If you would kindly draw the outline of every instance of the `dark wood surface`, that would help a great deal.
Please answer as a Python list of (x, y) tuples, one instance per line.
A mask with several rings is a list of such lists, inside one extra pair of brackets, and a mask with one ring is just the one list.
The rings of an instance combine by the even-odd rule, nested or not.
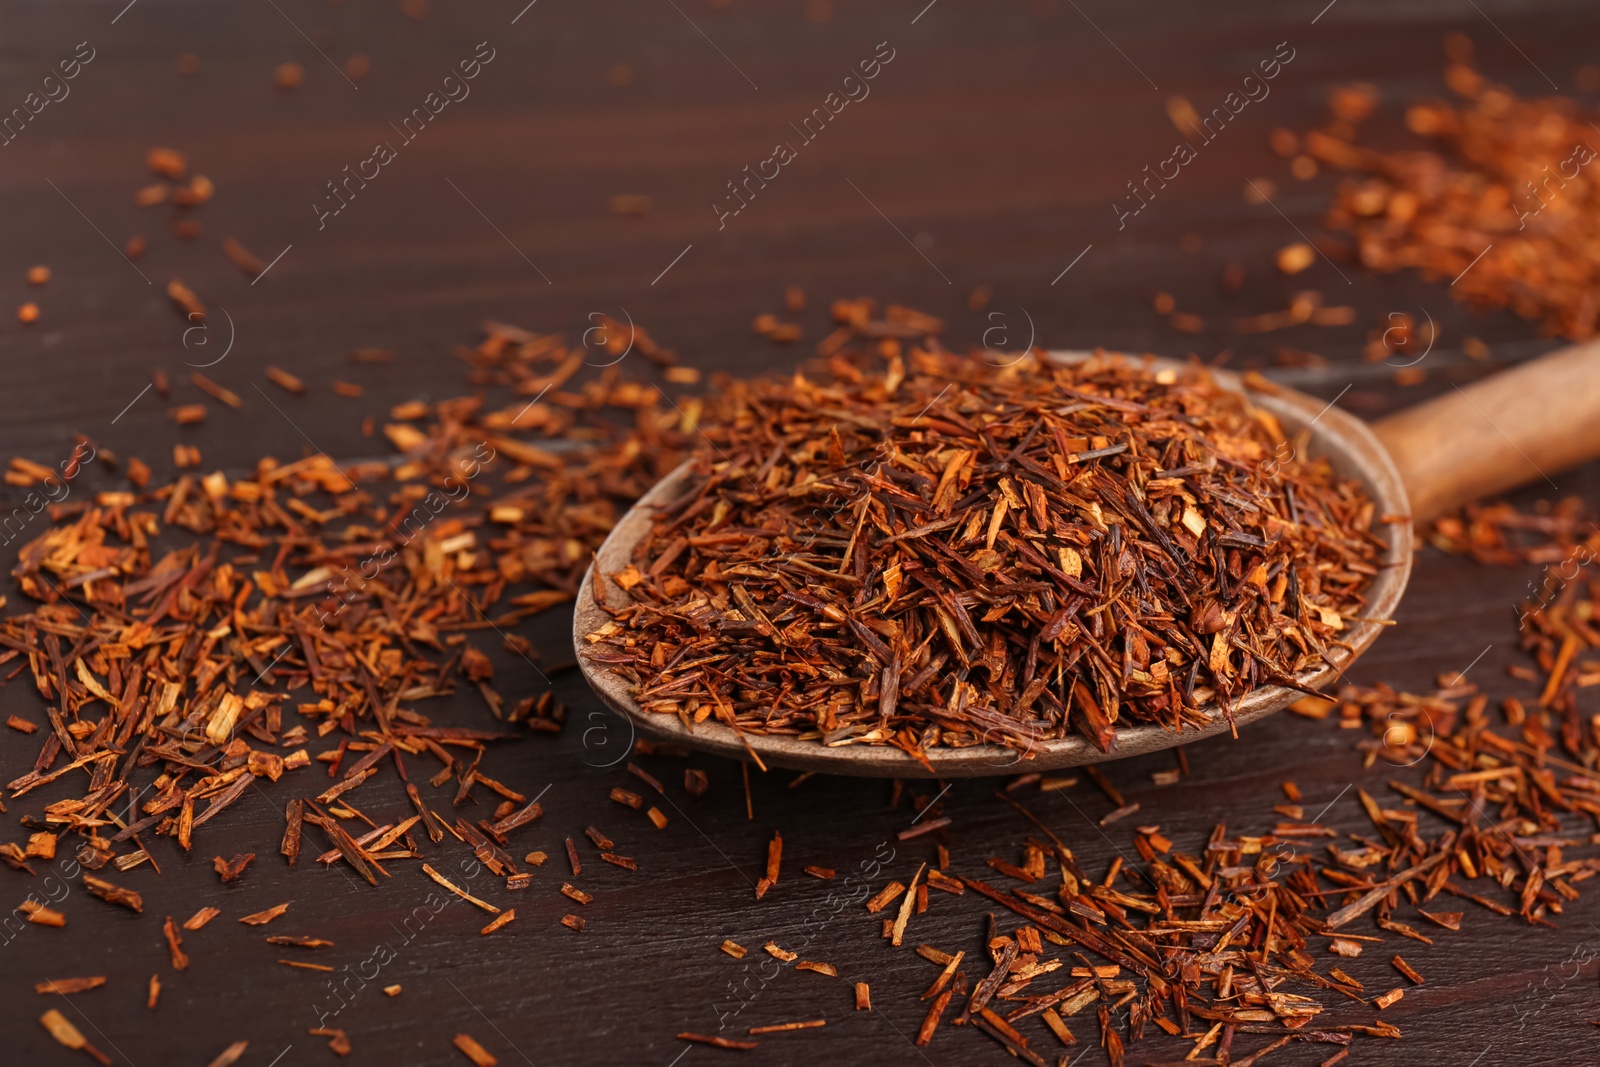
[[(1592, 54), (1600, 13), (1580, 0), (1113, 4), (1106, 0), (825, 2), (440, 2), (418, 20), (388, 2), (114, 0), (80, 5), (0, 4), (0, 105), (10, 110), (84, 40), (96, 57), (0, 154), (0, 307), (39, 299), (40, 323), (0, 326), (0, 451), (54, 463), (77, 432), (170, 474), (174, 441), (199, 444), (208, 470), (322, 449), (341, 461), (382, 451), (358, 426), (400, 400), (458, 395), (465, 387), (453, 350), (486, 317), (579, 335), (593, 313), (628, 314), (702, 370), (786, 372), (806, 353), (756, 342), (748, 323), (797, 283), (811, 296), (807, 345), (821, 335), (828, 298), (872, 294), (945, 316), (955, 343), (1022, 344), (1122, 347), (1268, 367), (1279, 344), (1322, 353), (1327, 368), (1272, 372), (1370, 417), (1486, 371), (1460, 352), (1469, 333), (1489, 342), (1496, 365), (1550, 349), (1529, 323), (1468, 315), (1436, 284), (1319, 264), (1291, 281), (1270, 270), (1270, 253), (1316, 223), (1333, 176), (1297, 183), (1265, 145), (1269, 129), (1318, 122), (1329, 86), (1354, 78), (1379, 84), (1389, 105), (1374, 136), (1398, 144), (1397, 101), (1440, 92), (1441, 39), (1456, 29), (1476, 39), (1484, 72), (1527, 93), (1566, 91)], [(804, 952), (872, 985), (875, 1011), (855, 1013), (846, 981), (784, 970), (724, 1030), (825, 1015), (827, 1028), (771, 1037), (753, 1054), (684, 1047), (677, 1031), (715, 1032), (748, 968), (717, 951), (722, 938), (795, 945), (830, 887), (798, 873), (808, 862), (852, 870), (913, 819), (882, 782), (756, 774), (749, 821), (736, 765), (699, 757), (712, 791), (687, 798), (679, 760), (639, 758), (668, 784), (665, 831), (605, 799), (611, 786), (637, 784), (617, 765), (627, 733), (567, 670), (552, 675), (571, 716), (564, 737), (534, 737), (491, 754), (495, 776), (542, 800), (548, 814), (514, 841), (556, 856), (516, 900), (519, 921), (489, 939), (469, 907), (450, 906), (408, 939), (401, 924), (434, 887), (404, 863), (379, 890), (310, 862), (291, 872), (275, 854), (288, 788), (250, 794), (184, 856), (162, 839), (161, 866), (123, 875), (147, 900), (143, 917), (105, 906), (71, 882), (65, 930), (30, 926), (0, 948), (0, 1032), (6, 1063), (87, 1063), (50, 1040), (35, 1019), (57, 1005), (119, 1064), (206, 1064), (231, 1041), (249, 1039), (245, 1065), (327, 1063), (318, 1021), (349, 1032), (355, 1063), (459, 1064), (450, 1036), (469, 1031), (506, 1064), (761, 1062), (1003, 1063), (1008, 1057), (979, 1034), (943, 1030), (925, 1051), (911, 1046), (931, 965), (878, 939), (877, 919), (852, 906), (816, 930)], [(1469, 909), (1463, 933), (1402, 949), (1428, 982), (1385, 1013), (1405, 1042), (1360, 1041), (1351, 1063), (1578, 1063), (1592, 1058), (1595, 965), (1600, 907), (1591, 893), (1548, 931)], [(1265, 831), (1283, 779), (1298, 781), (1313, 812), (1355, 783), (1379, 793), (1395, 768), (1363, 770), (1346, 731), (1281, 716), (1188, 750), (1193, 776), (1173, 788), (1150, 784), (1171, 753), (1111, 764), (1110, 778), (1176, 841), (1195, 848), (1214, 823)], [(1473, 673), (1496, 696), (1520, 691), (1503, 670), (1519, 656), (1511, 606), (1535, 572), (1485, 569), (1423, 551), (1396, 626), (1350, 674), (1417, 690), (1484, 653)], [(1179, 92), (1207, 111), (1285, 40), (1296, 58), (1180, 176), (1119, 233), (1110, 204), (1175, 142), (1163, 101)], [(155, 366), (177, 377), (223, 351), (227, 323), (189, 337), (161, 291), (177, 275), (233, 320), (234, 346), (208, 373), (245, 397), (244, 410), (180, 432), (165, 414), (170, 403), (144, 389)], [(482, 42), (495, 50), (463, 101), (451, 104), (322, 230), (311, 205), (346, 165), (354, 165)], [(712, 204), (884, 40), (895, 52), (862, 101), (850, 105), (720, 232)], [(275, 964), (280, 955), (237, 916), (293, 900), (277, 930), (335, 940), (317, 959), (352, 971), (387, 941), (396, 957), (335, 1016), (323, 976)], [(134, 207), (146, 148), (180, 148), (219, 189), (193, 242), (166, 233), (166, 210)], [(1029, 829), (983, 782), (965, 781), (942, 797), (956, 869), (974, 874)], [(1359, 350), (1390, 313), (1425, 310), (1444, 328), (1421, 387), (1401, 389)], [(1087, 784), (1029, 802), (1095, 871), (1127, 846), (1127, 826), (1097, 829), (1110, 804)], [(640, 863), (633, 874), (586, 857), (587, 932), (563, 929), (561, 837), (593, 823)], [(1232, 316), (1274, 310), (1305, 286), (1360, 309), (1356, 325), (1241, 338), (1226, 328)], [(911, 941), (978, 951), (984, 911), (970, 898), (942, 898), (911, 926)], [(159, 925), (211, 903), (224, 917), (185, 940), (194, 962), (181, 974), (169, 967)], [(313, 394), (268, 405), (253, 387), (271, 363), (305, 377)], [(527, 628), (550, 666), (568, 659), (565, 619), (555, 611)], [(758, 904), (751, 891), (773, 830), (785, 838), (784, 879)], [(278, 262), (253, 286), (218, 251), (225, 235)], [(1158, 290), (1209, 322), (1198, 336), (1174, 333), (1150, 307)], [(1388, 944), (1347, 965), (1377, 991), (1399, 984)], [(105, 973), (107, 986), (51, 1005), (36, 980)], [(219, 851), (262, 855), (238, 885), (220, 887), (209, 857)], [(5, 781), (29, 767), (36, 747), (7, 731), (0, 752)], [(876, 882), (909, 875), (933, 846), (904, 842)], [(38, 700), (17, 684), (0, 691), (0, 712), (39, 717)], [(8, 839), (56, 793), (8, 801)], [(607, 213), (614, 194), (648, 195), (655, 209), (637, 218)], [(149, 235), (151, 252), (134, 268), (114, 249), (136, 232)], [(1273, 178), (1276, 208), (1244, 201), (1246, 179)], [(1223, 297), (1217, 276), (1234, 259), (1249, 268), (1242, 291)], [(373, 66), (357, 90), (333, 67), (358, 52)], [(1596, 494), (1594, 469), (1556, 477), (1560, 492)], [(531, 693), (544, 683), (503, 663), (503, 689)], [(1346, 792), (1326, 819), (1356, 831), (1360, 814)], [(300, 61), (306, 84), (279, 92), (272, 69)], [(393, 349), (390, 365), (351, 365), (359, 346)], [(1135, 1046), (1129, 1062), (1183, 1054), (1183, 1045)], [(966, 304), (977, 285), (993, 287), (992, 320)], [(22, 271), (42, 261), (56, 280), (30, 292)], [(1332, 1019), (1368, 1022), (1371, 1009), (1331, 1003)], [(41, 884), (0, 870), (18, 902)], [(155, 1013), (143, 1007), (151, 973), (166, 987)], [(362, 399), (332, 396), (334, 378), (363, 384)], [(1317, 1051), (1300, 1047), (1267, 1062), (1316, 1063)], [(196, 76), (175, 73), (181, 52), (201, 57)], [(404, 805), (390, 782), (368, 804)], [(482, 707), (462, 699), (456, 721), (479, 721)], [(1086, 1049), (1097, 1031), (1085, 1016), (1075, 1028)], [(116, 484), (96, 468), (86, 489)]]

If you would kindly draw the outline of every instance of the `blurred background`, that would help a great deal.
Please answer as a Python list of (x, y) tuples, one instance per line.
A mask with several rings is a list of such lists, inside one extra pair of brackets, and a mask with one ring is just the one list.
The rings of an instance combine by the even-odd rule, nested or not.
[[(221, 315), (196, 334), (163, 292), (174, 277), (233, 322), (234, 347), (211, 376), (239, 392), (270, 363), (304, 377), (318, 395), (335, 379), (361, 384), (367, 395), (334, 405), (316, 443), (336, 455), (360, 452), (359, 417), (456, 379), (451, 350), (487, 318), (579, 335), (595, 313), (633, 318), (690, 364), (709, 371), (797, 361), (825, 333), (828, 300), (863, 294), (914, 305), (947, 320), (951, 345), (1117, 347), (1270, 367), (1280, 347), (1351, 362), (1392, 311), (1438, 321), (1441, 335), (1427, 364), (1435, 388), (1458, 367), (1464, 337), (1482, 337), (1497, 361), (1541, 351), (1535, 329), (1506, 315), (1478, 320), (1412, 274), (1376, 276), (1320, 260), (1292, 279), (1272, 269), (1274, 251), (1317, 229), (1337, 174), (1298, 178), (1268, 144), (1274, 127), (1299, 131), (1324, 120), (1329, 89), (1352, 80), (1377, 85), (1384, 101), (1363, 135), (1378, 147), (1405, 142), (1400, 105), (1441, 93), (1446, 33), (1470, 35), (1486, 75), (1522, 92), (1578, 94), (1600, 14), (1581, 2), (1094, 3), (1053, 0), (1002, 3), (689, 0), (624, 3), (256, 0), (224, 4), (137, 0), (130, 4), (5, 4), (4, 107), (14, 108), (84, 42), (94, 58), (4, 146), (4, 300), (39, 303), (39, 321), (0, 329), (9, 382), (0, 409), (13, 448), (57, 452), (77, 429), (127, 454), (173, 431), (150, 395), (108, 427), (158, 367), (174, 374), (216, 358), (229, 333)], [(1173, 153), (1172, 96), (1207, 114), (1275, 52), (1294, 58), (1137, 216), (1117, 220), (1135, 182)], [(152, 147), (174, 148), (215, 188), (197, 209), (136, 205)], [(1240, 337), (1232, 319), (1284, 308), (1294, 292), (1313, 288), (1358, 311), (1350, 324)], [(265, 404), (249, 403), (212, 450), (243, 460), (269, 451), (293, 432)], [(750, 331), (755, 314), (781, 311), (787, 286), (806, 291), (805, 338), (777, 351)], [(809, 142), (795, 129), (881, 48), (894, 58)], [(763, 166), (781, 141), (797, 153), (734, 217), (729, 184)], [(1393, 389), (1384, 366), (1364, 367), (1344, 404), (1369, 415)], [(1151, 304), (1163, 291), (1204, 324), (1180, 333)], [(222, 251), (230, 238), (271, 269), (254, 283)], [(448, 97), (444, 79), (477, 54), (493, 57)], [(351, 366), (350, 352), (371, 346), (393, 352), (392, 363)], [(432, 94), (444, 104), (425, 126), (400, 124)], [(328, 188), (367, 168), (340, 212)], [(23, 273), (37, 263), (54, 272), (46, 290), (30, 289)], [(139, 236), (148, 250), (131, 265), (119, 251)], [(1303, 359), (1285, 378), (1317, 389)], [(379, 143), (394, 150), (387, 164), (370, 163)], [(1271, 201), (1250, 203), (1251, 180)]]

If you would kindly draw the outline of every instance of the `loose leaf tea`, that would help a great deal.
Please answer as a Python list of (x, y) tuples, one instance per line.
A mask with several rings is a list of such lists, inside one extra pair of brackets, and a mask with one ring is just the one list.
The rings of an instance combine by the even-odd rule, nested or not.
[(1449, 40), (1445, 82), (1457, 100), (1431, 99), (1410, 104), (1405, 115), (1407, 129), (1431, 143), (1428, 149), (1387, 152), (1355, 144), (1357, 125), (1371, 113), (1377, 97), (1371, 88), (1340, 87), (1331, 98), (1333, 117), (1327, 128), (1306, 132), (1301, 139), (1305, 155), (1358, 176), (1341, 184), (1326, 221), (1352, 235), (1351, 256), (1364, 267), (1384, 273), (1413, 267), (1429, 278), (1448, 282), (1451, 295), (1480, 309), (1508, 308), (1526, 319), (1539, 321), (1546, 332), (1578, 340), (1593, 336), (1600, 325), (1600, 303), (1593, 297), (1600, 273), (1600, 187), (1588, 173), (1600, 140), (1583, 104), (1555, 95), (1522, 100), (1510, 89), (1487, 80), (1473, 65), (1471, 41), (1457, 34)]
[(613, 580), (629, 600), (590, 639), (589, 658), (628, 679), (642, 708), (695, 725), (712, 718), (741, 732), (800, 736), (829, 745), (891, 744), (917, 757), (938, 746), (1008, 745), (1022, 752), (1077, 731), (1106, 753), (1116, 748), (1118, 724), (1153, 723), (1174, 730), (1209, 722), (1258, 685), (1303, 686), (1306, 676), (1338, 658), (1342, 631), (1360, 612), (1381, 551), (1372, 502), (1323, 462), (1298, 455), (1275, 418), (1197, 370), (1155, 370), (1111, 356), (1062, 367), (1025, 357), (1005, 369), (916, 349), (875, 372), (836, 359), (823, 377), (729, 384), (720, 419), (703, 430), (711, 445)]
[[(6, 736), (44, 747), (11, 789), (60, 830), (62, 851), (91, 870), (149, 864), (201, 842), (205, 855), (240, 858), (226, 811), (253, 785), (284, 806), (283, 859), (292, 866), (309, 824), (308, 864), (346, 863), (370, 882), (359, 892), (407, 895), (433, 878), (485, 910), (452, 909), (455, 934), (518, 937), (498, 883), (462, 875), (449, 850), (466, 848), (549, 936), (558, 901), (603, 918), (647, 815), (640, 781), (676, 808), (683, 752), (646, 744), (586, 804), (563, 799), (550, 812), (484, 772), (488, 745), (530, 732), (560, 732), (565, 712), (550, 696), (501, 699), (492, 664), (467, 632), (514, 625), (566, 600), (617, 515), (701, 434), (715, 443), (627, 581), (639, 592), (597, 650), (634, 670), (682, 715), (863, 741), (882, 725), (895, 745), (1044, 737), (1090, 714), (1079, 686), (1105, 722), (1192, 723), (1209, 689), (1225, 695), (1272, 680), (1335, 649), (1374, 562), (1368, 505), (1316, 464), (1296, 460), (1280, 430), (1196, 373), (1166, 379), (1105, 359), (1065, 375), (1023, 359), (1015, 368), (963, 368), (938, 352), (935, 323), (900, 308), (876, 319), (865, 301), (839, 306), (840, 327), (805, 384), (735, 384), (672, 413), (660, 393), (609, 368), (600, 382), (562, 386), (583, 360), (554, 338), (500, 326), (466, 356), (476, 386), (510, 386), (523, 395), (488, 411), (481, 401), (401, 404), (384, 430), (403, 459), (394, 469), (264, 461), (253, 477), (190, 476), (54, 511), (17, 566), (26, 612), (0, 625), (0, 658), (44, 700)], [(765, 1001), (739, 1028), (678, 1037), (722, 1049), (751, 1050), (727, 1032), (801, 1044), (822, 1014), (873, 1008), (867, 977), (919, 1045), (992, 1040), (1026, 1064), (1081, 1056), (1097, 1042), (1115, 1065), (1126, 1044), (1192, 1042), (1189, 1062), (1255, 1063), (1290, 1042), (1324, 1045), (1339, 1063), (1356, 1037), (1401, 1035), (1377, 1014), (1423, 976), (1395, 953), (1395, 939), (1448, 944), (1489, 917), (1558, 921), (1599, 866), (1587, 824), (1600, 813), (1598, 736), (1579, 698), (1600, 679), (1600, 587), (1579, 566), (1592, 527), (1568, 508), (1522, 517), (1503, 508), (1475, 510), (1434, 536), (1473, 554), (1575, 566), (1554, 571), (1520, 614), (1533, 694), (1505, 701), (1498, 733), (1486, 698), (1458, 675), (1424, 695), (1342, 688), (1296, 707), (1395, 767), (1385, 808), (1369, 782), (1350, 796), (1304, 795), (1286, 782), (1277, 812), (1285, 822), (1183, 834), (1162, 813), (1161, 792), (1130, 803), (1127, 774), (1020, 775), (998, 796), (1032, 824), (1011, 837), (972, 833), (978, 812), (913, 795), (913, 825), (893, 835), (907, 853), (831, 925), (828, 943), (783, 925), (704, 930), (706, 961), (812, 972), (792, 979), (827, 1006)], [(517, 466), (477, 509), (441, 513), (421, 530), (398, 529), (460, 451), (488, 438)], [(321, 990), (333, 968), (328, 937), (208, 928), (195, 943), (242, 932), (280, 978)], [(831, 879), (847, 870), (803, 822), (749, 837), (770, 886), (789, 871)], [(182, 954), (177, 920), (141, 921), (139, 975)], [(483, 700), (481, 727), (441, 725), (418, 709), (458, 688)], [(903, 966), (850, 973), (860, 957), (832, 939), (880, 934)], [(41, 832), (0, 846), (0, 858), (24, 872), (58, 836)], [(40, 1017), (65, 1046), (110, 1064), (60, 1011)], [(742, 806), (729, 768), (706, 803), (756, 814), (746, 764)], [(105, 902), (139, 912), (136, 891), (85, 873), (81, 884)], [(1123, 817), (1133, 844), (1105, 870), (1091, 856)], [(959, 909), (971, 919), (963, 943), (919, 945)], [(102, 979), (28, 976), (44, 996), (97, 988)], [(582, 882), (559, 890), (562, 847), (578, 882), (581, 844), (599, 853)], [(1046, 808), (1082, 779), (1094, 814)], [(1343, 836), (1319, 820), (1359, 804), (1368, 822)], [(253, 957), (193, 963), (214, 982)], [(1367, 988), (1333, 964), (1366, 952)], [(464, 1033), (454, 1045), (473, 1064), (496, 1058)], [(682, 793), (704, 798), (710, 776), (687, 768)], [(287, 902), (236, 920), (253, 927), (284, 917)], [(858, 342), (887, 359), (887, 372), (864, 371)], [(395, 555), (370, 578), (359, 565), (387, 546)], [(389, 875), (391, 860), (418, 860), (422, 877)], [(1079, 855), (1044, 820), (1078, 827)], [(350, 1050), (343, 1031), (317, 1029), (339, 1056)], [(219, 913), (204, 907), (181, 926), (198, 932)], [(1040, 817), (1013, 798), (1035, 786)], [(158, 975), (144, 984), (148, 1010), (160, 1001)], [(690, 833), (692, 808), (662, 833)], [(585, 918), (565, 913), (555, 922), (582, 933)]]
[(35, 992), (42, 994), (54, 994), (67, 995), (97, 988), (105, 984), (107, 980), (105, 976), (92, 976), (90, 977), (56, 979), (36, 983)]
[[(1553, 927), (1600, 867), (1591, 830), (1600, 809), (1594, 775), (1600, 742), (1579, 702), (1580, 691), (1600, 680), (1600, 667), (1586, 657), (1600, 642), (1590, 622), (1600, 611), (1600, 583), (1589, 570), (1562, 566), (1521, 612), (1522, 645), (1534, 664), (1513, 663), (1506, 672), (1538, 695), (1500, 703), (1508, 731), (1495, 729), (1487, 695), (1460, 673), (1445, 674), (1429, 694), (1398, 693), (1387, 686), (1341, 688), (1336, 702), (1309, 696), (1294, 707), (1299, 715), (1352, 729), (1369, 768), (1381, 757), (1392, 770), (1390, 807), (1361, 787), (1339, 791), (1307, 822), (1298, 785), (1283, 782), (1282, 820), (1251, 834), (1221, 824), (1187, 849), (1154, 824), (1135, 827), (1131, 851), (1119, 848), (1105, 877), (1095, 878), (1065, 840), (1015, 797), (1031, 786), (1044, 804), (1057, 790), (1043, 774), (1022, 774), (997, 795), (1032, 824), (1017, 864), (992, 856), (988, 865), (1009, 882), (927, 870), (927, 884), (958, 878), (969, 899), (939, 906), (965, 908), (982, 935), (989, 960), (963, 969), (969, 953), (920, 944), (914, 952), (939, 969), (920, 998), (924, 1015), (915, 1043), (955, 1042), (940, 1026), (971, 1027), (1027, 1063), (1050, 1063), (1038, 1041), (1052, 1035), (1068, 1048), (1081, 1042), (1067, 1022), (1079, 1016), (1095, 1027), (1110, 1063), (1154, 1029), (1194, 1043), (1187, 1058), (1143, 1062), (1254, 1063), (1295, 1041), (1336, 1048), (1322, 1063), (1340, 1063), (1358, 1035), (1399, 1040), (1402, 1030), (1377, 1016), (1399, 1005), (1408, 989), (1379, 974), (1368, 988), (1337, 965), (1371, 950), (1415, 987), (1426, 981), (1383, 934), (1431, 945), (1463, 930), (1463, 914), (1440, 906), (1455, 897), (1495, 915)], [(902, 881), (859, 904), (868, 922), (911, 894)], [(1108, 774), (1091, 775), (1108, 805), (1124, 805), (1124, 795)], [(937, 822), (937, 799), (913, 798), (913, 809)], [(1408, 921), (1410, 912), (1428, 921), (1427, 934)], [(1084, 815), (1055, 809), (1070, 827)], [(1348, 833), (1351, 808), (1365, 823)]]
[(497, 1058), (484, 1049), (476, 1040), (466, 1033), (457, 1033), (453, 1040), (454, 1046), (478, 1067), (494, 1067), (498, 1063)]
[(89, 1043), (81, 1032), (57, 1009), (51, 1008), (40, 1016), (40, 1022), (56, 1041), (67, 1048), (84, 1051), (104, 1067), (110, 1067), (112, 1060)]

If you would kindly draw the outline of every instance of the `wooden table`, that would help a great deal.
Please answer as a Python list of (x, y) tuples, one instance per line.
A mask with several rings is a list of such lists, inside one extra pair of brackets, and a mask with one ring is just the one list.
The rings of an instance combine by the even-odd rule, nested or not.
[[(1334, 176), (1296, 182), (1266, 146), (1269, 130), (1319, 122), (1329, 86), (1354, 78), (1379, 84), (1389, 105), (1374, 137), (1401, 143), (1395, 102), (1442, 91), (1440, 41), (1449, 30), (1473, 36), (1486, 74), (1531, 95), (1572, 86), (1600, 23), (1593, 4), (1357, 0), (1188, 4), (901, 2), (452, 2), (410, 18), (390, 2), (113, 3), (9, 8), (2, 106), (15, 107), (86, 40), (95, 58), (2, 149), (0, 302), (39, 301), (39, 323), (1, 328), (0, 442), (9, 454), (55, 463), (78, 432), (170, 475), (174, 442), (198, 444), (208, 471), (322, 450), (343, 461), (382, 451), (359, 424), (399, 401), (465, 391), (453, 352), (486, 317), (579, 335), (598, 313), (632, 318), (703, 371), (789, 371), (825, 330), (828, 300), (867, 293), (944, 316), (952, 344), (1091, 346), (1220, 355), (1372, 416), (1486, 372), (1460, 349), (1469, 333), (1488, 341), (1497, 367), (1550, 349), (1526, 322), (1466, 314), (1440, 285), (1320, 263), (1291, 280), (1270, 269), (1273, 250), (1315, 229)], [(932, 965), (877, 938), (878, 919), (854, 905), (815, 929), (805, 952), (872, 986), (874, 1011), (855, 1012), (846, 981), (734, 961), (719, 942), (796, 944), (830, 886), (799, 874), (805, 863), (850, 869), (893, 847), (883, 878), (909, 876), (933, 841), (895, 842), (914, 816), (882, 782), (756, 774), (748, 820), (737, 766), (703, 758), (711, 793), (686, 796), (679, 760), (635, 757), (668, 784), (664, 831), (605, 798), (612, 787), (640, 784), (617, 763), (628, 738), (569, 670), (554, 675), (569, 727), (492, 753), (498, 777), (542, 801), (548, 813), (514, 842), (554, 857), (516, 904), (520, 920), (488, 939), (466, 905), (406, 923), (434, 887), (408, 864), (378, 890), (312, 862), (291, 871), (276, 854), (287, 788), (243, 802), (186, 858), (164, 839), (161, 876), (144, 867), (123, 877), (146, 897), (143, 917), (96, 902), (71, 882), (65, 930), (28, 926), (0, 950), (0, 1020), (9, 1062), (85, 1064), (41, 1030), (36, 980), (105, 973), (109, 984), (56, 1005), (119, 1064), (206, 1064), (232, 1041), (249, 1039), (245, 1065), (327, 1063), (318, 1023), (349, 1032), (355, 1063), (459, 1064), (451, 1035), (468, 1031), (506, 1063), (1008, 1062), (981, 1034), (943, 1030), (921, 1053), (911, 1047)], [(1351, 1063), (1580, 1062), (1591, 1048), (1600, 901), (1588, 893), (1549, 931), (1469, 908), (1465, 933), (1401, 947), (1428, 981), (1383, 1015), (1406, 1032), (1403, 1044), (1359, 1041)], [(1395, 768), (1362, 769), (1348, 732), (1282, 715), (1233, 740), (1193, 746), (1189, 780), (1155, 788), (1170, 753), (1111, 765), (1106, 772), (1149, 823), (1191, 848), (1216, 824), (1267, 830), (1285, 778), (1344, 830), (1361, 826), (1351, 786), (1381, 794)], [(1535, 572), (1486, 569), (1424, 550), (1398, 623), (1351, 675), (1418, 691), (1466, 665), (1495, 696), (1519, 691), (1503, 670), (1519, 657), (1511, 607)], [(1164, 101), (1179, 93), (1209, 112), (1263, 59), (1293, 50), (1265, 98), (1248, 106), (1140, 213), (1119, 223), (1112, 205), (1173, 149)], [(957, 869), (979, 875), (984, 856), (1015, 847), (1029, 828), (983, 781), (962, 781), (941, 797)], [(197, 240), (168, 233), (166, 209), (134, 206), (148, 147), (177, 147), (217, 186)], [(1028, 802), (1097, 871), (1127, 844), (1128, 826), (1097, 828), (1111, 804), (1087, 783)], [(1443, 328), (1422, 386), (1406, 390), (1359, 354), (1369, 332), (1425, 310)], [(1227, 324), (1312, 286), (1359, 311), (1353, 326), (1240, 337)], [(637, 874), (589, 861), (577, 882), (596, 896), (586, 909), (560, 896), (562, 837), (594, 824), (639, 861)], [(289, 968), (237, 916), (291, 899), (279, 932), (330, 937), (333, 976)], [(980, 951), (983, 908), (949, 897), (912, 923), (912, 942)], [(826, 1028), (772, 1036), (753, 1054), (684, 1046), (674, 1035), (819, 1017)], [(244, 409), (179, 430), (166, 409), (201, 397), (183, 376), (216, 359), (205, 373), (244, 397)], [(779, 310), (786, 285), (805, 288), (807, 343), (778, 349), (751, 336), (753, 315)], [(794, 130), (859, 64), (892, 53), (875, 78), (809, 142)], [(473, 54), (493, 57), (411, 141), (394, 128)], [(186, 941), (191, 967), (170, 969), (159, 926), (208, 904), (224, 916)], [(728, 218), (713, 207), (782, 141), (796, 156)], [(394, 153), (335, 215), (327, 190), (381, 141)], [(208, 328), (189, 333), (162, 291), (179, 276), (214, 310)], [(784, 878), (759, 904), (751, 891), (773, 830), (784, 837)], [(549, 665), (568, 659), (560, 611), (527, 628)], [(1397, 984), (1386, 945), (1347, 965), (1376, 992)], [(1198, 335), (1175, 333), (1151, 307), (1159, 290), (1208, 323)], [(219, 850), (262, 855), (237, 885), (221, 887), (209, 859)], [(230, 235), (272, 266), (252, 284), (219, 251)], [(269, 363), (306, 378), (309, 397), (257, 392)], [(395, 958), (341, 1003), (325, 984), (373, 967), (386, 943)], [(26, 770), (37, 748), (7, 733), (0, 759), (6, 781)], [(19, 682), (0, 691), (3, 712), (40, 718), (40, 701)], [(1071, 1061), (1099, 1062), (1096, 1026), (1083, 1016)], [(1279, 345), (1320, 353), (1321, 369), (1278, 367)], [(1596, 493), (1594, 469), (1558, 476), (1560, 493)], [(1181, 1055), (1186, 1045), (1136, 1044), (1129, 1062)], [(505, 662), (503, 688), (530, 693), (543, 682)], [(1242, 290), (1224, 297), (1218, 277), (1235, 260), (1248, 269)], [(275, 89), (274, 67), (302, 63), (303, 87)], [(145, 389), (154, 367), (178, 381), (170, 402)], [(643, 215), (610, 213), (618, 195), (650, 197)], [(1246, 180), (1272, 179), (1271, 204), (1246, 202)], [(363, 345), (393, 350), (392, 364), (350, 363)], [(55, 798), (44, 791), (8, 805), (13, 820)], [(1317, 1048), (1289, 1048), (1268, 1062), (1317, 1063)], [(30, 291), (23, 270), (46, 262), (54, 281)], [(357, 86), (342, 69), (359, 52), (372, 70)], [(150, 252), (132, 263), (118, 249), (139, 232)], [(41, 884), (0, 870), (13, 899)], [(730, 982), (760, 990), (736, 1016)], [(165, 984), (157, 1011), (143, 1005), (152, 972)], [(1335, 1018), (1367, 1022), (1372, 1010), (1338, 1003)], [(365, 387), (359, 400), (332, 395), (336, 378)], [(82, 491), (119, 484), (98, 464)], [(581, 935), (556, 922), (576, 909), (589, 921)], [(481, 722), (481, 706), (462, 700), (458, 721)], [(993, 290), (986, 310), (968, 307), (978, 285)], [(184, 52), (200, 57), (198, 74), (176, 73)]]

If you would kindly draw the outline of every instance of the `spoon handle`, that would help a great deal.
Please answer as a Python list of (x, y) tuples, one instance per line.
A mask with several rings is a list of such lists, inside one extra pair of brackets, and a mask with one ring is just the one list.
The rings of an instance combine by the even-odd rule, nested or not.
[(1420, 523), (1469, 501), (1539, 480), (1554, 490), (1560, 487), (1553, 477), (1568, 468), (1600, 455), (1600, 340), (1569, 347), (1447, 393), (1382, 420), (1372, 427), (1397, 467), (1410, 499), (1412, 520)]

